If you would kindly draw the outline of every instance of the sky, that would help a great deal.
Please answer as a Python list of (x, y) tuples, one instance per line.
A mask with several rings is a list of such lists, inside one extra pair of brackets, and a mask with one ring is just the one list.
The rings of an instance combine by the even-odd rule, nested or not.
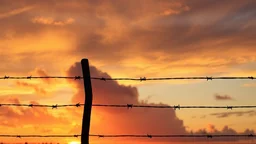
[[(100, 77), (129, 77), (134, 78), (145, 77), (222, 76), (256, 76), (256, 0), (250, 0), (129, 0), (124, 1), (104, 0), (22, 0), (18, 1), (0, 0), (0, 76), (71, 76), (82, 75), (81, 59), (85, 58), (89, 59), (91, 76)], [(92, 107), (90, 134), (200, 134), (204, 133), (217, 134), (256, 134), (256, 109), (184, 109), (178, 110), (168, 109), (120, 108)], [(104, 104), (125, 104), (130, 103), (148, 105), (217, 105), (221, 106), (234, 105), (255, 105), (256, 82), (252, 80), (181, 80), (159, 81), (102, 81), (92, 80), (93, 103)], [(45, 108), (7, 107), (1, 106), (0, 111), (0, 134), (80, 134), (82, 120), (83, 108), (74, 108), (70, 107), (54, 109)], [(75, 103), (84, 103), (83, 80), (47, 79), (33, 79), (29, 80), (0, 80), (0, 103), (68, 104)], [(209, 143), (256, 143), (256, 141), (248, 138), (240, 139), (236, 138), (208, 139), (140, 138), (95, 138), (90, 138), (91, 144), (129, 144), (134, 143), (143, 144), (148, 143), (152, 144)], [(1, 138), (0, 142), (10, 143), (17, 142), (45, 142), (77, 144), (81, 138)]]

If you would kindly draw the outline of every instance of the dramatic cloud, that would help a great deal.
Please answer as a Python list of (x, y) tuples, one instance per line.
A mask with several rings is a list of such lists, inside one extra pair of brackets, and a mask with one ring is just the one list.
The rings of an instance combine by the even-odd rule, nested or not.
[[(135, 108), (128, 110), (125, 108), (116, 108), (118, 109), (110, 108), (93, 108), (94, 112), (100, 111), (103, 118), (102, 123), (97, 123), (97, 127), (92, 127), (92, 132), (99, 133), (123, 133), (144, 134), (148, 133), (153, 134), (182, 134), (186, 133), (185, 127), (183, 125), (183, 121), (177, 118), (175, 111), (171, 109), (167, 110), (149, 109), (139, 108)], [(138, 99), (139, 95), (136, 87), (120, 85), (115, 81), (106, 81), (108, 82), (94, 80), (92, 81), (93, 97), (93, 103), (106, 104), (140, 104), (149, 105), (146, 103), (140, 102)], [(79, 102), (82, 103), (84, 102), (84, 96), (83, 83), (76, 81), (70, 81), (70, 83), (74, 83), (78, 91), (74, 96), (72, 100), (75, 103)], [(81, 75), (81, 68), (80, 63), (75, 63), (68, 71), (68, 76), (75, 75)], [(102, 77), (111, 78), (107, 73), (102, 72), (93, 66), (91, 65), (90, 70), (91, 75), (98, 77)], [(164, 104), (150, 104), (153, 105), (166, 105)], [(110, 128), (107, 123), (112, 123)]]
[[(35, 8), (15, 16), (10, 17), (6, 20), (0, 21), (3, 40), (10, 39), (9, 43), (5, 41), (1, 41), (2, 45), (1, 53), (10, 55), (14, 54), (26, 58), (28, 51), (37, 50), (37, 54), (34, 53), (28, 58), (19, 59), (15, 61), (5, 56), (1, 57), (1, 61), (7, 61), (6, 66), (10, 63), (30, 63), (22, 70), (27, 70), (33, 66), (35, 61), (38, 63), (52, 63), (50, 56), (52, 53), (60, 62), (65, 57), (70, 56), (65, 61), (72, 59), (79, 59), (85, 56), (95, 63), (98, 66), (103, 66), (114, 64), (122, 70), (123, 75), (129, 74), (133, 76), (141, 75), (158, 76), (158, 69), (166, 69), (161, 73), (164, 75), (221, 75), (226, 74), (230, 68), (249, 62), (255, 62), (254, 44), (255, 30), (255, 1), (251, 0), (241, 1), (237, 0), (209, 1), (200, 0), (192, 1), (180, 0), (160, 1), (148, 0), (146, 4), (143, 0), (114, 2), (101, 0), (91, 1), (83, 1), (79, 0), (70, 2), (65, 0), (58, 3), (52, 0), (38, 1), (25, 1), (17, 3), (5, 0), (3, 0), (1, 4), (0, 8), (4, 13), (27, 6), (33, 5)], [(55, 35), (57, 36), (46, 39), (41, 39), (44, 32), (51, 32), (50, 36)], [(12, 47), (19, 47), (14, 50), (19, 50), (19, 53), (13, 51)], [(57, 67), (49, 65), (49, 67), (58, 69)], [(20, 44), (19, 39), (24, 42)], [(58, 49), (61, 48), (67, 47), (67, 49)], [(239, 70), (238, 67), (232, 70)], [(44, 61), (37, 60), (42, 58)]]
[(215, 94), (215, 96), (214, 96), (216, 100), (233, 100), (233, 98), (232, 97), (227, 95), (223, 95)]
[[(92, 86), (94, 98), (93, 101), (95, 103), (116, 104), (144, 104), (138, 100), (139, 95), (136, 87), (120, 85), (117, 81), (107, 81), (107, 82), (96, 80), (92, 80)], [(72, 101), (75, 102), (84, 102), (84, 98), (83, 83), (69, 80), (71, 81), (70, 82), (75, 84), (75, 85), (78, 90), (77, 94), (73, 97)], [(79, 63), (75, 63), (68, 71), (68, 76), (75, 75), (82, 75), (81, 70), (81, 64)], [(96, 67), (92, 66), (90, 68), (91, 75), (95, 76), (96, 77), (102, 77), (111, 78), (108, 74), (103, 72), (99, 70)], [(168, 110), (168, 115), (167, 119), (170, 121), (173, 121), (177, 123), (177, 128), (181, 128), (182, 121), (176, 119), (175, 112), (171, 110)], [(145, 115), (150, 115), (150, 113), (155, 114), (156, 111), (152, 109), (150, 110), (146, 110), (146, 112), (144, 108), (143, 112), (144, 110)], [(140, 113), (139, 109), (133, 109), (130, 111), (138, 112), (138, 114)], [(166, 110), (159, 110), (160, 114), (165, 111)], [(126, 112), (127, 112), (125, 107), (125, 111), (121, 110), (119, 111)], [(157, 105), (165, 105), (163, 104), (154, 104)]]
[[(101, 51), (110, 51), (113, 59), (120, 59), (120, 53), (116, 53), (116, 51), (121, 49), (127, 55), (123, 58), (129, 58), (135, 54), (132, 51), (142, 55), (148, 60), (159, 56), (159, 55), (163, 56), (163, 60), (167, 60), (173, 63), (179, 61), (183, 63), (181, 58), (193, 58), (194, 56), (201, 57), (194, 53), (195, 50), (212, 58), (207, 61), (207, 65), (212, 64), (212, 65), (219, 64), (235, 64), (239, 62), (238, 59), (228, 54), (228, 52), (222, 51), (221, 56), (225, 55), (231, 58), (230, 62), (219, 57), (216, 61), (214, 59), (218, 57), (214, 55), (221, 49), (228, 45), (232, 45), (233, 50), (239, 50), (237, 45), (243, 45), (252, 42), (250, 30), (254, 31), (255, 25), (246, 26), (248, 22), (252, 22), (251, 18), (255, 13), (252, 4), (247, 1), (235, 1), (238, 3), (227, 9), (226, 7), (220, 7), (220, 4), (207, 1), (201, 1), (191, 2), (187, 1), (181, 4), (191, 8), (186, 12), (182, 12), (176, 15), (167, 17), (153, 17), (154, 14), (148, 13), (148, 19), (142, 19), (146, 15), (146, 11), (139, 12), (135, 11), (125, 11), (124, 15), (122, 16), (115, 14), (120, 11), (123, 4), (128, 5), (125, 3), (118, 3), (121, 5), (112, 5), (106, 8), (113, 10), (101, 15), (104, 21), (105, 20), (106, 24), (102, 29), (107, 32), (107, 30), (114, 32), (115, 29), (112, 29), (108, 24), (115, 24), (119, 26), (121, 30), (118, 32), (122, 32), (126, 35), (117, 35), (118, 31), (117, 30), (113, 40), (107, 39), (113, 35), (110, 33), (106, 33), (102, 34), (97, 32), (93, 33), (88, 37), (82, 37), (78, 49), (88, 53), (88, 52), (94, 54), (89, 58), (104, 57), (108, 57), (102, 53), (98, 53), (94, 50)], [(170, 7), (176, 5), (172, 2), (166, 2), (160, 1), (156, 3), (150, 3), (145, 6), (139, 5), (136, 7), (153, 8), (160, 9), (163, 3)], [(133, 14), (138, 16), (133, 19), (134, 23), (129, 22), (129, 16)], [(108, 19), (104, 18), (111, 14), (116, 20)], [(239, 33), (245, 36), (245, 38), (237, 37), (235, 33)], [(236, 14), (232, 15), (227, 12), (235, 10)], [(122, 45), (132, 48), (133, 50), (122, 48)], [(234, 40), (238, 40), (235, 46), (232, 44)], [(206, 17), (207, 21), (203, 21), (201, 17)], [(151, 42), (148, 43), (140, 43), (146, 40)], [(215, 11), (217, 6), (219, 10), (217, 14)], [(220, 3), (230, 3), (228, 0)], [(95, 49), (88, 49), (93, 46)], [(208, 9), (203, 9), (206, 5)], [(223, 19), (222, 15), (223, 15), (227, 18)], [(210, 16), (212, 20), (207, 20)], [(147, 54), (148, 50), (152, 54)], [(252, 50), (253, 46), (248, 49)], [(105, 42), (106, 39), (110, 40)], [(241, 21), (242, 18), (245, 21)], [(130, 39), (131, 36), (134, 39)], [(107, 50), (106, 47), (110, 47)], [(129, 3), (132, 5), (133, 2)], [(214, 49), (209, 49), (214, 47)]]
[[(93, 107), (92, 113), (97, 113), (95, 117), (93, 116), (92, 120), (91, 133), (98, 133), (105, 134), (109, 133), (114, 134), (124, 133), (135, 134), (143, 134), (147, 133), (152, 134), (188, 134), (182, 121), (176, 115), (173, 109), (164, 110), (158, 109), (153, 109), (135, 108), (128, 110), (125, 108), (103, 108)], [(154, 105), (164, 105), (166, 104), (161, 104), (142, 102), (138, 100), (139, 95), (136, 87), (120, 85), (117, 81), (106, 81), (92, 80), (93, 99), (93, 103), (102, 104), (125, 104), (129, 103), (133, 104)], [(84, 103), (84, 97), (83, 82), (71, 80), (68, 82), (73, 83), (77, 90), (77, 93), (73, 97), (72, 101), (75, 103)], [(81, 75), (81, 64), (77, 61), (67, 72), (68, 76), (77, 75)], [(98, 77), (102, 77), (111, 78), (110, 75), (99, 70), (95, 67), (91, 65), (90, 70), (91, 75)], [(221, 131), (217, 131), (215, 128), (215, 131), (210, 130), (208, 132), (216, 134), (226, 134), (231, 130), (238, 133), (232, 129), (226, 127)], [(77, 125), (69, 132), (76, 132), (81, 130), (81, 125)], [(81, 111), (79, 112), (74, 109), (69, 109), (78, 117), (82, 117)], [(202, 130), (199, 130), (194, 133), (203, 134)], [(158, 140), (163, 142), (171, 139), (165, 139), (163, 140)], [(111, 123), (111, 129), (108, 124), (108, 123)]]

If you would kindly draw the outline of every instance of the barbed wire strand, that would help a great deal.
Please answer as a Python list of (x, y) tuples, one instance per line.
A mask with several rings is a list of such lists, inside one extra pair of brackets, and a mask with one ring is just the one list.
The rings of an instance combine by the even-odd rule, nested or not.
[[(129, 109), (130, 108), (134, 108), (132, 107), (139, 108), (172, 108), (176, 110), (177, 109), (188, 109), (192, 108), (207, 109), (226, 109), (243, 108), (256, 108), (256, 105), (249, 105), (231, 106), (179, 106), (181, 105), (168, 106), (150, 105), (144, 105), (124, 104), (123, 105), (117, 104), (116, 105), (112, 104), (92, 104), (92, 106), (101, 107), (125, 107)], [(85, 105), (83, 104), (78, 103), (76, 104), (64, 104), (60, 105), (56, 104), (55, 105), (45, 104), (14, 104), (0, 103), (0, 108), (1, 106), (14, 107), (51, 107), (52, 109), (56, 109), (59, 107), (80, 107)]]
[[(115, 78), (97, 77), (91, 77), (91, 79), (107, 81), (108, 80), (132, 80), (139, 81), (156, 80), (176, 80), (193, 79), (204, 79), (208, 81), (208, 80), (219, 79), (249, 79), (253, 80), (256, 78), (252, 76), (244, 77), (210, 77), (206, 76), (204, 77), (171, 77), (153, 78), (148, 78), (144, 77), (136, 78)], [(77, 80), (82, 79), (84, 78), (81, 76), (43, 76), (45, 77), (39, 76), (13, 76), (15, 77), (9, 76), (3, 76), (5, 77), (0, 77), (0, 79), (53, 79), (51, 78), (58, 79), (73, 79)]]
[[(123, 135), (105, 135), (91, 134), (88, 136), (93, 137), (97, 137), (101, 138), (108, 137), (143, 137), (152, 138), (154, 137), (159, 138), (159, 137), (163, 138), (182, 137), (184, 138), (185, 137), (189, 138), (194, 137), (204, 137), (208, 138), (219, 137), (256, 137), (256, 135), (252, 134), (243, 134), (239, 135), (239, 134), (234, 135), (230, 135), (218, 134), (219, 135), (213, 134), (199, 134), (181, 135), (152, 135), (148, 134), (144, 135), (131, 135), (127, 134)], [(43, 137), (56, 137), (60, 138), (67, 137), (81, 137), (81, 135), (0, 135), (0, 137), (13, 137), (20, 138), (27, 137), (31, 137), (35, 138), (36, 137), (38, 138)]]

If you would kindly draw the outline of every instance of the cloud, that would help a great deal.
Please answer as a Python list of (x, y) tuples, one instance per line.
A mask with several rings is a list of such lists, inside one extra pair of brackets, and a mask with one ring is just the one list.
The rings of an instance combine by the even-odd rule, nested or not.
[[(38, 68), (37, 68), (31, 73), (34, 73), (41, 77), (49, 77), (49, 76), (44, 69)], [(44, 78), (46, 79), (42, 79), (42, 81), (48, 84), (54, 84), (52, 83), (56, 82), (56, 79), (50, 79)]]
[[(3, 126), (16, 127), (28, 125), (55, 125), (64, 123), (68, 123), (69, 121), (62, 116), (61, 117), (57, 117), (55, 116), (49, 111), (45, 108), (39, 107), (41, 108), (36, 107), (32, 108), (20, 107), (9, 107), (1, 106), (0, 113), (0, 118), (2, 122), (3, 125), (0, 126)], [(4, 103), (9, 103), (20, 104), (20, 100), (16, 98), (9, 98), (1, 101)], [(34, 101), (30, 101), (31, 104), (39, 104), (39, 103)]]
[[(40, 107), (32, 107), (34, 108), (26, 107), (15, 107), (1, 106), (0, 109), (0, 129), (5, 131), (0, 132), (2, 134), (9, 134), (13, 135), (26, 134), (30, 135), (31, 134), (47, 135), (56, 134), (62, 134), (68, 133), (64, 130), (69, 129), (72, 120), (68, 114), (64, 111), (61, 108), (57, 110), (55, 109)], [(21, 139), (5, 138), (0, 140), (5, 141), (9, 143), (14, 142), (24, 142), (24, 140), (28, 140), (26, 141), (31, 142), (34, 140), (38, 141), (37, 142), (41, 141), (45, 141), (45, 139), (39, 138), (33, 139), (29, 139), (23, 138)], [(12, 103), (19, 104), (22, 102), (17, 98), (13, 97), (11, 98), (1, 99), (1, 103)], [(56, 140), (56, 138), (47, 138), (47, 142), (48, 141), (56, 142)], [(38, 104), (40, 103), (34, 101), (30, 101), (29, 103), (34, 104)], [(59, 142), (65, 142), (61, 139), (57, 140)]]
[[(216, 129), (215, 125), (211, 124), (210, 123), (206, 129), (199, 129), (198, 131), (194, 132), (191, 133), (196, 134), (204, 134), (221, 135), (234, 135), (238, 134), (245, 135), (254, 134), (256, 133), (252, 130), (247, 129), (242, 132), (238, 132), (231, 128), (227, 126), (225, 126), (220, 130)], [(227, 142), (230, 141), (237, 141), (242, 140), (244, 139), (242, 138), (231, 139), (229, 138), (218, 138), (216, 137), (211, 140), (213, 141), (218, 141), (223, 142), (223, 140)], [(247, 138), (243, 138), (246, 140), (248, 140)], [(203, 139), (197, 139), (200, 141)]]
[(243, 87), (256, 87), (256, 83), (246, 83), (248, 84), (244, 84)]
[(46, 95), (47, 93), (48, 92), (44, 89), (40, 87), (36, 84), (33, 84), (25, 82), (18, 81), (16, 82), (17, 86), (28, 87), (29, 88), (33, 88), (37, 94), (39, 94)]
[[(252, 18), (255, 12), (253, 7), (254, 3), (249, 1), (236, 1), (240, 4), (233, 4), (228, 8), (219, 6), (229, 2), (225, 1), (215, 3), (211, 1), (207, 1), (193, 2), (186, 1), (181, 4), (190, 8), (189, 12), (183, 11), (178, 14), (167, 16), (154, 16), (153, 12), (157, 12), (163, 1), (151, 5), (151, 3), (145, 6), (137, 6), (146, 9), (154, 9), (152, 13), (140, 12), (131, 10), (130, 12), (124, 11), (121, 16), (117, 14), (122, 6), (122, 2), (117, 9), (116, 4), (100, 6), (110, 11), (104, 13), (100, 10), (100, 19), (96, 21), (100, 24), (103, 20), (103, 25), (99, 25), (94, 29), (97, 31), (87, 31), (83, 33), (78, 32), (78, 37), (77, 46), (73, 52), (81, 57), (85, 55), (92, 61), (98, 62), (102, 65), (111, 65), (113, 64), (125, 67), (134, 67), (132, 71), (127, 70), (124, 74), (136, 75), (133, 73), (147, 75), (154, 72), (157, 73), (159, 69), (166, 69), (161, 74), (168, 75), (200, 75), (204, 74), (215, 75), (225, 74), (230, 68), (247, 62), (254, 61), (255, 57), (254, 48), (255, 43), (251, 36), (255, 34), (255, 25), (246, 26), (253, 22)], [(172, 2), (166, 2), (169, 7), (171, 7)], [(133, 19), (130, 18), (131, 15), (137, 15)], [(223, 52), (224, 48), (229, 50)], [(167, 9), (161, 9), (162, 12)], [(216, 13), (216, 9), (220, 10)], [(110, 20), (109, 15), (112, 16)], [(242, 37), (237, 35), (243, 35)], [(246, 47), (243, 49), (240, 47)]]
[(32, 19), (32, 22), (37, 24), (52, 25), (58, 26), (62, 26), (74, 23), (75, 20), (73, 18), (69, 18), (64, 21), (57, 21), (52, 18), (48, 17), (36, 17)]
[[(169, 76), (200, 75), (217, 75), (226, 74), (231, 68), (235, 67), (235, 70), (240, 70), (236, 66), (249, 62), (255, 61), (254, 45), (255, 45), (254, 37), (255, 33), (254, 11), (255, 1), (238, 1), (231, 3), (225, 0), (216, 2), (210, 1), (199, 0), (195, 2), (187, 1), (158, 1), (148, 0), (146, 6), (143, 1), (115, 2), (105, 1), (100, 0), (94, 1), (62, 1), (57, 3), (51, 0), (39, 1), (29, 1), (17, 3), (11, 2), (5, 0), (5, 6), (11, 9), (9, 5), (17, 7), (22, 7), (22, 5), (35, 5), (41, 7), (25, 13), (21, 13), (18, 17), (11, 17), (6, 21), (1, 21), (1, 30), (5, 39), (7, 34), (14, 38), (11, 42), (0, 46), (2, 50), (11, 50), (5, 46), (14, 47), (16, 52), (19, 46), (19, 54), (25, 51), (37, 50), (37, 56), (47, 55), (46, 51), (59, 56), (64, 57), (67, 53), (69, 58), (64, 61), (79, 59), (85, 56), (98, 65), (103, 67), (107, 65), (115, 64), (116, 66), (124, 68), (121, 73), (126, 76), (149, 75), (153, 75), (158, 76), (158, 69), (166, 69), (160, 74)], [(61, 43), (60, 47), (66, 47), (73, 38), (75, 43), (70, 44), (67, 51), (53, 51), (52, 47), (58, 45), (53, 42), (44, 45), (45, 42), (55, 39), (50, 37), (50, 35), (58, 34), (57, 37), (63, 38), (63, 31), (70, 33)], [(42, 38), (38, 33), (50, 31), (49, 39), (42, 39), (43, 43), (34, 43), (35, 39), (30, 37), (24, 43), (19, 43), (15, 46), (11, 45), (17, 41), (17, 38), (21, 38), (21, 42), (28, 35), (38, 39)], [(34, 56), (21, 62), (33, 63), (36, 59), (38, 63), (44, 63)], [(51, 26), (55, 24), (64, 26)], [(26, 45), (22, 49), (20, 45)], [(165, 12), (165, 16), (160, 14)], [(8, 59), (3, 57), (4, 61)]]
[(50, 133), (54, 130), (51, 129), (38, 126), (34, 126), (35, 131), (41, 131), (43, 133)]
[[(122, 133), (137, 134), (189, 134), (184, 125), (182, 120), (177, 117), (175, 112), (173, 109), (163, 110), (157, 109), (153, 109), (135, 108), (128, 110), (125, 108), (111, 108), (93, 107), (92, 113), (91, 128), (91, 133), (104, 134), (118, 134)], [(102, 104), (127, 104), (127, 103), (147, 105), (167, 105), (160, 103), (148, 103), (144, 101), (138, 101), (139, 95), (136, 87), (129, 86), (125, 86), (120, 84), (116, 81), (105, 81), (92, 80), (93, 99), (93, 103)], [(83, 103), (84, 101), (84, 97), (83, 82), (79, 81), (67, 80), (76, 87), (77, 93), (73, 96), (72, 100), (73, 104), (78, 102)], [(81, 65), (78, 61), (72, 66), (71, 66), (67, 72), (67, 76), (81, 75)], [(90, 74), (96, 77), (103, 77), (110, 78), (111, 76), (106, 73), (101, 71), (94, 66), (90, 66)], [(208, 132), (213, 133), (222, 134), (231, 133), (233, 132), (238, 133), (234, 130), (226, 127), (221, 131), (218, 131), (215, 127), (211, 126)], [(81, 118), (82, 114), (80, 110), (70, 108), (69, 110), (74, 114), (74, 120), (76, 116), (77, 117)], [(70, 133), (79, 132), (81, 129), (81, 125), (77, 124), (70, 131)], [(171, 140), (167, 138), (163, 140), (154, 140), (160, 142), (167, 142)], [(203, 129), (198, 131), (194, 132), (200, 134), (207, 131)], [(226, 141), (226, 139), (221, 139), (221, 141)], [(171, 141), (182, 140), (178, 139), (173, 140)], [(184, 141), (189, 141), (191, 140), (186, 140), (182, 139)], [(203, 139), (198, 139), (199, 142)], [(138, 141), (144, 141), (143, 139)]]
[(0, 20), (4, 18), (7, 18), (12, 16), (17, 15), (21, 13), (26, 12), (34, 8), (34, 6), (27, 6), (25, 7), (14, 9), (8, 12), (0, 13)]
[(216, 113), (212, 113), (209, 115), (214, 116), (216, 116), (218, 118), (224, 118), (232, 116), (242, 117), (240, 116), (248, 115), (248, 117), (251, 117), (256, 116), (256, 111), (252, 110), (247, 110), (249, 111), (243, 111), (229, 112)]
[[(171, 109), (167, 110), (148, 109), (140, 108), (134, 108), (128, 111), (127, 108), (120, 108), (116, 109), (110, 108), (101, 108), (93, 107), (93, 113), (99, 113), (98, 119), (95, 118), (96, 121), (102, 121), (95, 124), (92, 119), (92, 126), (91, 133), (128, 133), (139, 134), (144, 133), (159, 134), (163, 133), (174, 134), (182, 134), (186, 133), (186, 131), (182, 121), (176, 116), (175, 111)], [(138, 100), (139, 95), (136, 87), (120, 85), (117, 81), (110, 81), (106, 82), (94, 80), (92, 81), (93, 99), (93, 103), (108, 104), (128, 104), (126, 103), (149, 105), (149, 103), (143, 103)], [(73, 81), (73, 80), (69, 83), (73, 83), (78, 91), (73, 97), (72, 100), (73, 103), (84, 103), (84, 96), (83, 83), (80, 81)], [(81, 68), (80, 63), (75, 63), (67, 72), (67, 76), (76, 75), (81, 75)], [(110, 78), (110, 75), (97, 69), (97, 68), (91, 65), (90, 70), (91, 75), (98, 77), (103, 77)], [(165, 105), (167, 104), (162, 104), (150, 103), (150, 105)], [(111, 126), (106, 124), (111, 123)], [(159, 123), (156, 125), (155, 123)], [(81, 112), (80, 115), (81, 118)]]
[(216, 100), (234, 100), (231, 96), (225, 95), (214, 94), (216, 95), (214, 96)]
[(169, 16), (175, 14), (180, 14), (181, 12), (188, 11), (190, 10), (189, 6), (185, 5), (181, 3), (178, 2), (174, 4), (175, 8), (172, 8), (174, 7), (165, 10), (160, 14), (164, 16)]

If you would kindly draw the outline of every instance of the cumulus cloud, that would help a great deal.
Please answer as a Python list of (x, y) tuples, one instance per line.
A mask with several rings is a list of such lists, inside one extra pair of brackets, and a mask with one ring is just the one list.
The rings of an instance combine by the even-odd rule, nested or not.
[[(135, 108), (128, 110), (125, 108), (105, 108), (93, 107), (93, 113), (97, 113), (97, 116), (93, 116), (92, 120), (91, 133), (97, 133), (104, 134), (108, 133), (115, 134), (125, 133), (134, 134), (189, 134), (184, 125), (182, 120), (177, 117), (175, 111), (171, 109), (166, 110), (154, 109)], [(160, 103), (151, 103), (143, 102), (138, 100), (139, 95), (136, 87), (129, 86), (125, 86), (120, 84), (116, 81), (106, 81), (92, 80), (93, 99), (93, 103), (108, 104), (124, 104), (131, 103), (135, 104), (152, 105), (167, 105)], [(79, 81), (73, 81), (68, 81), (76, 87), (77, 93), (73, 97), (72, 101), (75, 103), (79, 102), (82, 103), (84, 102), (83, 82)], [(204, 134), (203, 132), (211, 133), (216, 134), (225, 134), (234, 132), (237, 133), (235, 130), (225, 127), (220, 131), (211, 126), (209, 130), (201, 129), (193, 133)], [(78, 75), (82, 75), (81, 64), (77, 61), (67, 72), (67, 76)], [(90, 70), (91, 76), (111, 78), (109, 74), (101, 71), (94, 66), (90, 66)], [(81, 125), (75, 125), (69, 132), (76, 132), (81, 130)], [(75, 111), (75, 109), (69, 109), (78, 117), (82, 117), (81, 111)], [(158, 140), (163, 142), (171, 139), (165, 139), (163, 140)]]
[[(93, 108), (94, 112), (100, 111), (102, 117), (102, 123), (97, 123), (97, 126), (92, 128), (92, 132), (99, 133), (123, 133), (144, 134), (148, 133), (153, 134), (182, 134), (186, 133), (186, 131), (182, 121), (176, 115), (174, 110), (164, 110), (137, 108), (139, 109), (134, 108), (130, 110), (126, 108), (113, 109), (113, 108)], [(148, 105), (148, 103), (143, 103), (138, 100), (139, 95), (136, 87), (120, 85), (117, 81), (109, 81), (107, 82), (94, 80), (92, 81), (93, 99), (93, 103), (110, 104), (125, 104), (129, 103), (136, 104), (143, 104)], [(83, 83), (76, 81), (70, 81), (70, 83), (73, 83), (78, 91), (73, 97), (72, 101), (75, 103), (79, 102), (82, 103), (84, 102), (84, 98)], [(80, 63), (75, 63), (68, 71), (67, 73), (69, 76), (74, 75), (81, 75), (81, 68)], [(97, 69), (97, 68), (91, 65), (90, 70), (91, 75), (98, 77), (103, 77), (110, 78), (110, 75)], [(163, 104), (151, 103), (151, 105), (167, 105)], [(111, 122), (111, 128), (107, 125)]]

